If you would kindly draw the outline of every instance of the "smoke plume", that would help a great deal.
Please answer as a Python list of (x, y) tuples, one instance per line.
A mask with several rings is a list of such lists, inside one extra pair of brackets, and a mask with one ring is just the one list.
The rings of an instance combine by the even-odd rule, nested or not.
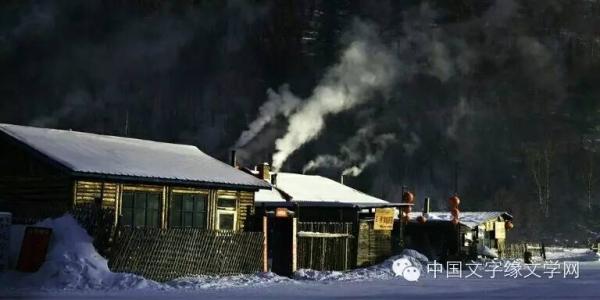
[(396, 141), (396, 135), (391, 133), (376, 134), (374, 124), (370, 124), (358, 130), (356, 135), (347, 140), (341, 147), (337, 156), (329, 154), (321, 155), (310, 161), (303, 167), (303, 173), (321, 168), (342, 169), (342, 175), (349, 175), (356, 176), (360, 175), (365, 168), (378, 161), (382, 156), (389, 145)]
[(248, 127), (248, 129), (241, 134), (234, 146), (234, 148), (242, 147), (255, 138), (258, 133), (261, 132), (265, 125), (269, 124), (273, 119), (279, 115), (282, 115), (288, 117), (291, 113), (300, 103), (300, 99), (291, 93), (289, 89), (289, 85), (285, 84), (279, 88), (279, 94), (271, 89), (267, 90), (268, 99), (259, 109), (259, 115)]
[(377, 38), (375, 30), (372, 26), (357, 22), (355, 26), (355, 38), (344, 51), (339, 62), (328, 70), (318, 86), (314, 89), (313, 93), (297, 111), (291, 115), (286, 134), (275, 142), (276, 152), (273, 156), (273, 168), (279, 169), (291, 154), (304, 144), (318, 136), (324, 127), (324, 120), (327, 115), (334, 114), (347, 110), (368, 100), (375, 92), (384, 90), (389, 87), (395, 76), (395, 69), (396, 61), (394, 57), (388, 50)]

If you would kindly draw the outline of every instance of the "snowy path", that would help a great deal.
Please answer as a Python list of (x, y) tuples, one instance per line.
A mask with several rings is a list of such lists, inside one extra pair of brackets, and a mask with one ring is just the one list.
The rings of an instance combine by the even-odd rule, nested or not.
[(97, 299), (142, 299), (146, 300), (161, 299), (239, 299), (245, 300), (260, 299), (424, 299), (600, 299), (600, 263), (581, 263), (581, 273), (579, 279), (568, 278), (542, 279), (520, 279), (505, 278), (491, 279), (487, 278), (479, 279), (441, 279), (425, 278), (415, 283), (399, 279), (376, 280), (370, 281), (347, 281), (343, 282), (335, 281), (322, 282), (296, 281), (283, 282), (249, 287), (245, 287), (218, 289), (207, 289), (191, 291), (172, 290), (168, 291), (134, 290), (114, 292), (52, 292), (48, 294), (42, 294), (38, 293), (0, 296), (0, 299), (80, 299), (84, 298)]

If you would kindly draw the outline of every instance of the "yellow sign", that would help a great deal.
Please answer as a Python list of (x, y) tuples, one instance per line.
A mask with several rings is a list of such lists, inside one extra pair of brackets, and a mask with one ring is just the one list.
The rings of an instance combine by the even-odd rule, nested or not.
[(390, 231), (393, 229), (394, 217), (394, 208), (375, 208), (374, 230), (386, 230)]
[(275, 217), (280, 218), (287, 218), (288, 216), (288, 209), (286, 208), (276, 208), (275, 213)]
[(495, 237), (497, 239), (505, 239), (506, 237), (505, 227), (505, 223), (503, 222), (495, 222), (495, 229), (494, 227)]

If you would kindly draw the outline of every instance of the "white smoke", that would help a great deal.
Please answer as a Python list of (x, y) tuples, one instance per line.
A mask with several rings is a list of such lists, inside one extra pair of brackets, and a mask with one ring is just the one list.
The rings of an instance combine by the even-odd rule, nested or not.
[(273, 157), (273, 169), (279, 169), (288, 158), (292, 154), (302, 145), (318, 136), (324, 127), (324, 120), (327, 115), (334, 114), (347, 110), (370, 99), (375, 92), (388, 90), (396, 74), (397, 62), (395, 58), (378, 39), (374, 28), (366, 24), (357, 22), (355, 26), (356, 32), (353, 40), (343, 52), (339, 63), (330, 68), (312, 94), (299, 109), (291, 115), (286, 134), (275, 142), (276, 151)]
[(271, 89), (267, 90), (268, 99), (259, 109), (258, 117), (249, 125), (248, 129), (241, 134), (234, 146), (234, 148), (243, 147), (256, 137), (257, 134), (278, 115), (283, 115), (287, 118), (291, 113), (300, 103), (300, 99), (291, 93), (287, 84), (283, 84), (279, 89), (279, 94)]
[(303, 168), (302, 172), (304, 173), (320, 168), (324, 167), (339, 168), (344, 168), (346, 163), (341, 159), (336, 156), (332, 155), (319, 155), (318, 157), (308, 162)]
[(377, 137), (375, 141), (376, 143), (376, 147), (375, 151), (367, 154), (361, 162), (349, 168), (344, 169), (341, 175), (350, 175), (355, 177), (359, 175), (363, 172), (365, 168), (376, 162), (380, 160), (384, 153), (388, 145), (396, 140), (396, 135), (389, 133), (387, 134), (383, 134)]
[(396, 141), (396, 136), (390, 133), (378, 134), (375, 133), (375, 127), (372, 123), (358, 130), (357, 134), (342, 144), (339, 155), (320, 155), (306, 164), (303, 168), (303, 172), (310, 171), (321, 168), (328, 168), (343, 169), (342, 175), (349, 175), (356, 176), (360, 175), (365, 168), (381, 159), (386, 149), (391, 143)]

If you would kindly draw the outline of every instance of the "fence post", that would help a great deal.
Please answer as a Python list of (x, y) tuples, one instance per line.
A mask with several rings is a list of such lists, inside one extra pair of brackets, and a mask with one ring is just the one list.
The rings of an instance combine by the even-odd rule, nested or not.
[[(313, 265), (314, 242), (314, 238), (312, 236), (310, 239), (310, 249), (309, 268), (314, 268)], [(310, 223), (310, 232), (314, 232), (314, 224), (312, 223)]]
[(263, 255), (262, 253), (263, 259), (263, 272), (267, 272), (269, 271), (268, 266), (268, 218), (267, 216), (263, 216)]
[[(348, 245), (349, 243), (349, 239), (347, 236), (344, 241), (344, 270), (348, 270), (348, 255), (349, 249)], [(344, 231), (342, 231), (346, 234), (349, 234), (348, 225), (349, 224), (344, 224)]]
[(292, 273), (296, 271), (297, 269), (297, 218), (293, 218), (292, 221), (292, 264), (291, 268)]

